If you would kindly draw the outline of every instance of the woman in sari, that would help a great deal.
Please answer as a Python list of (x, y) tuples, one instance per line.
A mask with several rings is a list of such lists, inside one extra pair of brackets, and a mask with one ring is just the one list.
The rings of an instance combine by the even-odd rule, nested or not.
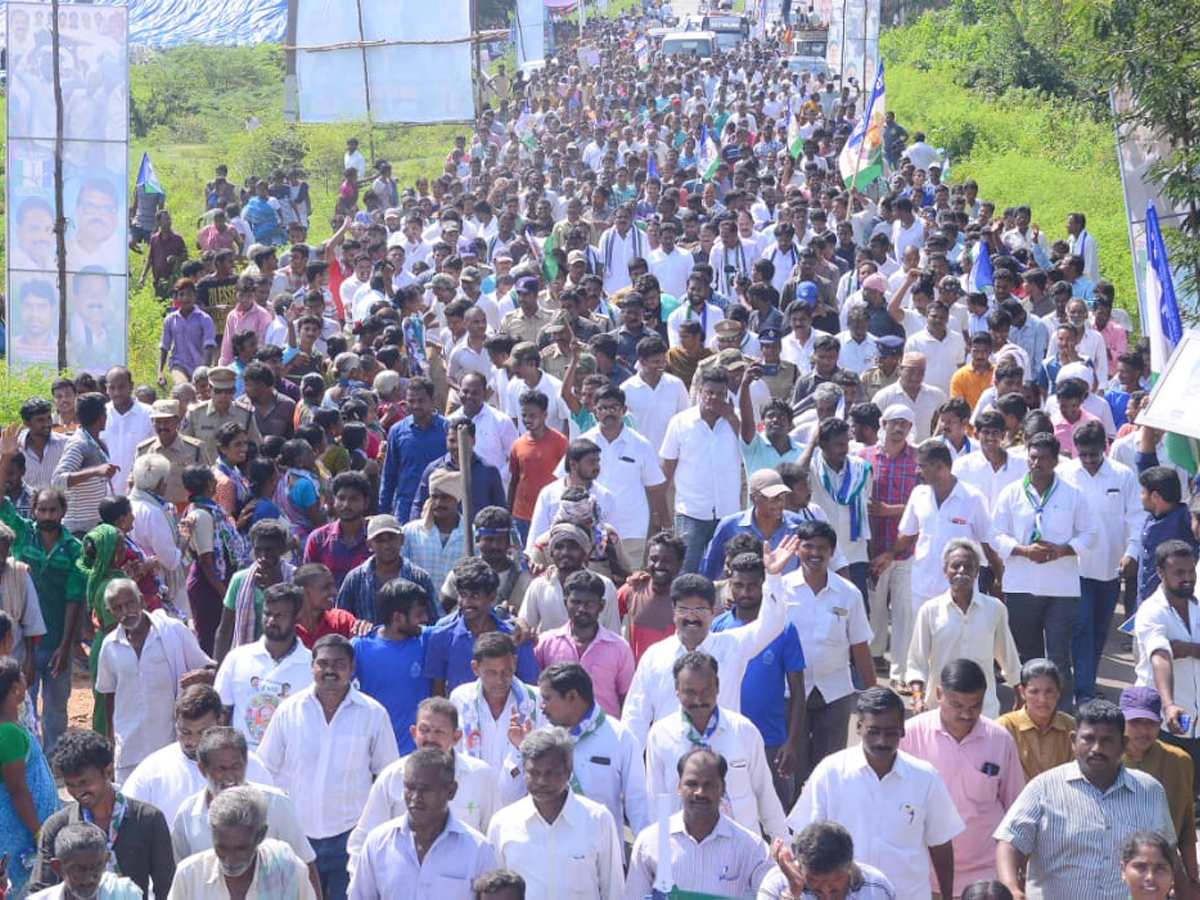
[(183, 486), (188, 491), (190, 504), (186, 517), (190, 524), (190, 548), (195, 561), (187, 577), (187, 591), (198, 641), (206, 654), (212, 655), (216, 633), (221, 619), (223, 603), (230, 577), (246, 563), (249, 556), (247, 541), (237, 529), (235, 521), (214, 498), (217, 483), (213, 470), (203, 466), (188, 466), (183, 472)]
[(104, 735), (107, 731), (104, 698), (94, 690), (101, 646), (105, 637), (115, 626), (116, 622), (108, 612), (104, 599), (104, 591), (109, 581), (115, 578), (127, 577), (122, 568), (125, 562), (127, 546), (124, 536), (118, 528), (109, 524), (100, 524), (87, 533), (83, 540), (83, 551), (77, 564), (86, 577), (86, 597), (96, 631), (89, 656), (89, 668), (94, 697), (93, 730)]
[(58, 809), (58, 797), (53, 777), (39, 743), (19, 722), (28, 692), (23, 669), (14, 657), (0, 658), (0, 809), (0, 858), (6, 857), (14, 896), (20, 896), (30, 876), (37, 851), (36, 836), (43, 822)]

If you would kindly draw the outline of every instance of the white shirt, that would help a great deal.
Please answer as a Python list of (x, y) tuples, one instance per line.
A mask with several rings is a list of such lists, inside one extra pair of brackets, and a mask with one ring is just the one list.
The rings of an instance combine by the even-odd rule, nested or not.
[[(557, 574), (551, 569), (531, 580), (526, 589), (519, 614), (535, 632), (542, 633), (561, 628), (568, 623), (569, 619), (565, 603), (565, 592)], [(619, 636), (621, 629), (621, 621), (615, 585), (607, 576), (599, 575), (603, 583), (604, 605), (599, 614), (599, 623), (602, 627)]]
[(706, 301), (702, 310), (698, 311), (694, 310), (685, 296), (680, 298), (682, 302), (668, 317), (667, 322), (668, 341), (670, 348), (678, 347), (680, 343), (679, 329), (682, 322), (693, 319), (701, 323), (704, 333), (704, 341), (706, 345), (711, 340), (715, 338), (715, 324), (726, 317), (720, 308)]
[(817, 820), (833, 820), (847, 829), (853, 840), (856, 860), (878, 867), (893, 883), (898, 900), (928, 900), (930, 892), (930, 869), (927, 848), (945, 844), (964, 830), (963, 822), (945, 785), (931, 764), (898, 750), (891, 772), (880, 779), (870, 767), (860, 745), (830, 755), (818, 764), (787, 820), (795, 833)]
[[(1188, 619), (1186, 623), (1171, 607), (1160, 586), (1142, 602), (1135, 616), (1134, 634), (1141, 653), (1136, 665), (1136, 685), (1155, 687), (1151, 658), (1155, 651), (1163, 651), (1172, 659), (1170, 641), (1179, 640), (1200, 644), (1200, 604), (1194, 596), (1188, 602)], [(1194, 739), (1200, 731), (1200, 663), (1195, 657), (1172, 658), (1174, 685), (1174, 701), (1192, 716), (1191, 729), (1181, 737)]]
[(932, 434), (936, 410), (947, 398), (947, 393), (927, 383), (922, 383), (915, 399), (911, 398), (898, 381), (879, 389), (872, 401), (884, 412), (892, 403), (900, 403), (912, 410), (915, 420), (909, 436), (910, 443), (917, 444), (929, 438)]
[[(173, 822), (179, 810), (188, 797), (207, 788), (206, 779), (199, 771), (196, 761), (186, 757), (179, 743), (175, 742), (152, 754), (141, 762), (120, 788), (126, 796), (145, 802), (158, 808), (169, 822)], [(255, 753), (250, 752), (245, 778), (256, 786), (273, 785), (274, 781)]]
[(179, 569), (184, 557), (177, 543), (178, 535), (163, 508), (156, 503), (143, 501), (135, 497), (130, 499), (134, 519), (133, 536), (148, 552), (159, 560), (163, 570), (170, 572)]
[(656, 448), (649, 440), (628, 426), (623, 425), (619, 434), (610, 442), (597, 425), (582, 436), (596, 443), (601, 449), (601, 466), (596, 482), (607, 489), (614, 498), (619, 498), (608, 520), (621, 538), (640, 540), (647, 536), (650, 519), (650, 508), (646, 490), (665, 484), (666, 479), (659, 464)]
[[(876, 365), (878, 361), (878, 349), (875, 339), (868, 333), (861, 342), (856, 341), (847, 329), (836, 335), (840, 345), (840, 351), (838, 361), (838, 366), (855, 372), (860, 375), (867, 369)], [(793, 345), (797, 344), (793, 337)]]
[[(273, 900), (316, 900), (307, 868), (285, 844), (267, 837), (258, 847), (254, 874), (244, 896), (249, 899), (269, 897)], [(214, 850), (208, 850), (182, 861), (177, 869), (169, 897), (173, 900), (227, 900), (231, 895)], [(263, 875), (269, 871), (269, 877)]]
[(570, 413), (561, 397), (562, 381), (540, 370), (538, 381), (531, 387), (521, 378), (512, 379), (507, 382), (506, 391), (506, 412), (516, 420), (515, 425), (518, 435), (523, 434), (526, 430), (520, 416), (520, 396), (527, 391), (535, 391), (545, 394), (549, 402), (546, 422), (548, 426), (566, 435)]
[(1023, 455), (1015, 455), (1013, 450), (1008, 450), (1004, 463), (996, 470), (981, 450), (976, 450), (956, 458), (952, 466), (952, 472), (961, 480), (976, 488), (984, 497), (988, 505), (989, 512), (993, 509), (1000, 493), (1007, 486), (1022, 479), (1028, 470), (1027, 462)]
[(678, 413), (685, 411), (691, 406), (687, 389), (682, 380), (668, 372), (663, 373), (657, 385), (653, 387), (644, 381), (640, 371), (621, 384), (621, 389), (625, 392), (627, 409), (637, 423), (637, 432), (645, 438), (656, 455), (661, 445), (671, 418)]
[(1098, 253), (1096, 241), (1084, 228), (1077, 235), (1069, 237), (1069, 242), (1071, 253), (1082, 256), (1084, 261), (1082, 275), (1094, 283), (1099, 280)]
[(963, 363), (966, 358), (967, 352), (964, 338), (960, 332), (948, 328), (945, 337), (940, 341), (932, 336), (925, 327), (909, 336), (906, 341), (905, 352), (921, 352), (926, 358), (925, 383), (937, 388), (949, 396), (950, 382), (954, 373)]
[(651, 273), (658, 278), (661, 291), (681, 299), (685, 297), (687, 279), (694, 267), (694, 260), (691, 254), (684, 251), (676, 246), (669, 255), (660, 248), (651, 252), (647, 261)]
[(797, 366), (799, 375), (803, 376), (812, 370), (812, 364), (813, 346), (816, 339), (828, 333), (812, 327), (807, 341), (800, 342), (792, 330), (787, 333), (782, 337), (780, 357), (783, 361), (790, 362)]
[[(862, 516), (859, 525), (859, 540), (851, 540), (851, 507), (839, 504), (826, 488), (820, 473), (822, 467), (817, 463), (823, 460), (822, 452), (819, 448), (814, 453), (814, 462), (810, 480), (812, 491), (812, 503), (818, 506), (825, 512), (826, 518), (837, 534), (837, 552), (843, 554), (848, 563), (868, 561), (868, 544), (871, 534), (868, 516)], [(833, 491), (838, 491), (844, 478), (850, 477), (852, 473), (849, 469), (852, 459), (855, 466), (864, 466), (866, 462), (859, 458), (848, 457), (841, 471), (831, 478)], [(866, 510), (871, 497), (873, 486), (873, 474), (868, 471), (866, 484), (862, 489), (862, 510)]]
[(911, 580), (914, 611), (925, 600), (947, 591), (949, 587), (942, 565), (941, 557), (943, 549), (951, 539), (964, 538), (983, 544), (989, 540), (990, 524), (986, 501), (980, 492), (959, 479), (942, 503), (938, 504), (932, 488), (922, 483), (913, 490), (899, 522), (898, 534), (917, 537), (911, 568)]
[(477, 351), (472, 348), (467, 341), (463, 340), (450, 351), (448, 359), (449, 367), (448, 371), (449, 377), (460, 383), (468, 372), (477, 372), (483, 376), (485, 380), (489, 378), (494, 368), (486, 348), (482, 347)]
[(952, 660), (963, 658), (979, 662), (987, 682), (982, 715), (994, 719), (1000, 714), (992, 661), (997, 662), (1010, 684), (1019, 677), (1021, 663), (1008, 624), (1007, 607), (997, 599), (976, 590), (965, 614), (952, 599), (949, 591), (925, 602), (918, 611), (914, 620), (912, 640), (907, 657), (906, 681), (922, 681), (925, 685), (926, 704), (931, 709), (938, 705), (936, 690), (939, 686), (941, 669)]
[(312, 654), (297, 637), (288, 655), (276, 661), (266, 648), (265, 637), (251, 643), (233, 648), (223, 660), (216, 675), (214, 688), (220, 694), (223, 705), (233, 708), (230, 724), (244, 734), (251, 750), (259, 747), (266, 729), (282, 701), (290, 694), (298, 692), (312, 685)]
[(642, 745), (623, 722), (607, 715), (598, 728), (575, 742), (573, 770), (584, 796), (606, 807), (617, 824), (627, 821), (634, 835), (651, 823), (652, 811), (647, 792), (646, 772)]
[[(174, 856), (177, 863), (189, 856), (213, 848), (212, 833), (208, 818), (209, 804), (207, 786), (185, 800), (174, 818), (171, 833)], [(265, 796), (267, 804), (267, 836), (288, 844), (300, 860), (306, 864), (315, 861), (316, 855), (297, 816), (294, 805), (286, 795), (275, 788), (260, 784), (253, 784)]]
[(182, 623), (159, 611), (149, 614), (150, 626), (139, 654), (131, 645), (125, 627), (119, 624), (105, 637), (100, 650), (96, 680), (96, 692), (114, 695), (112, 716), (116, 747), (114, 763), (123, 776), (131, 773), (133, 768), (154, 752), (170, 744), (175, 736), (174, 706), (180, 678), (188, 671), (208, 665), (212, 662), (200, 648), (194, 634)]
[(511, 695), (497, 717), (493, 716), (482, 690), (480, 681), (467, 682), (453, 689), (449, 698), (458, 710), (462, 737), (456, 747), (456, 755), (469, 755), (487, 765), (498, 785), (500, 803), (507, 804), (519, 799), (525, 792), (522, 764), (518, 749), (510, 740), (508, 733), (512, 706), (517, 706), (521, 723), (529, 722), (534, 729), (543, 724), (536, 688), (513, 679)]
[[(764, 591), (762, 608), (757, 619), (745, 626), (722, 632), (710, 632), (695, 650), (711, 655), (717, 661), (720, 678), (718, 706), (740, 713), (741, 684), (748, 663), (768, 646), (782, 631), (787, 620), (784, 586), (776, 576), (769, 576)], [(679, 702), (675, 692), (673, 669), (675, 661), (689, 651), (675, 634), (647, 647), (639, 660), (622, 713), (622, 722), (632, 730), (639, 741), (645, 741), (653, 722), (679, 712)]]
[(509, 462), (509, 453), (517, 435), (516, 427), (510, 418), (488, 404), (484, 404), (472, 420), (475, 426), (475, 436), (474, 451), (484, 462), (497, 468), (500, 472), (502, 480), (506, 488), (510, 479)]
[[(533, 555), (535, 542), (549, 532), (560, 507), (562, 496), (567, 488), (565, 475), (547, 484), (540, 490), (531, 515), (529, 534), (525, 549), (527, 554)], [(617, 505), (616, 497), (596, 479), (588, 488), (589, 494), (596, 502), (599, 508), (601, 520), (610, 524)], [(559, 465), (565, 465), (565, 459)]]
[[(141, 888), (128, 878), (116, 875), (111, 872), (105, 872), (102, 876), (99, 893), (96, 900), (142, 900), (143, 894)], [(66, 886), (60, 883), (28, 895), (28, 900), (67, 900)]]
[(472, 885), (475, 878), (496, 867), (496, 854), (484, 836), (450, 814), (443, 830), (428, 849), (423, 860), (418, 858), (412, 832), (405, 814), (374, 828), (368, 835), (352, 876), (348, 895), (351, 900), (407, 900), (474, 900)]
[(897, 258), (901, 258), (907, 246), (913, 246), (923, 250), (925, 243), (925, 221), (919, 216), (914, 216), (912, 224), (906, 227), (900, 218), (896, 218), (892, 225), (892, 240), (893, 250)]
[[(683, 890), (703, 892), (717, 896), (751, 897), (772, 867), (767, 848), (756, 827), (752, 832), (722, 814), (713, 831), (698, 843), (687, 831), (680, 811), (669, 818), (670, 869), (673, 882)], [(650, 894), (660, 865), (659, 844), (659, 826), (657, 822), (638, 834), (633, 847), (624, 900), (641, 900)]]
[(497, 812), (489, 828), (488, 840), (495, 849), (499, 865), (516, 871), (526, 880), (526, 900), (610, 900), (621, 895), (624, 888), (622, 845), (612, 816), (604, 806), (568, 791), (565, 804), (553, 823), (547, 823), (537, 811), (531, 798), (525, 797)]
[(396, 741), (388, 713), (381, 704), (352, 687), (328, 722), (312, 686), (285, 699), (276, 711), (260, 746), (260, 756), (280, 787), (291, 796), (311, 838), (326, 838), (352, 830), (365, 804), (374, 777), (399, 756)]
[[(454, 756), (457, 790), (449, 805), (450, 813), (459, 821), (480, 832), (485, 831), (494, 813), (500, 806), (498, 786), (494, 772), (485, 762), (456, 752)], [(403, 784), (404, 768), (409, 756), (405, 756), (385, 768), (373, 783), (364, 809), (348, 840), (348, 851), (350, 855), (350, 870), (353, 875), (358, 856), (369, 833), (390, 820), (405, 815), (406, 809), (403, 798)]]
[(632, 285), (627, 265), (636, 257), (644, 258), (649, 249), (648, 240), (637, 227), (631, 225), (623, 238), (618, 232), (615, 224), (602, 234), (598, 243), (598, 252), (602, 264), (603, 290), (609, 297), (615, 292)]
[(664, 460), (678, 460), (674, 475), (676, 512), (693, 518), (708, 521), (719, 519), (740, 510), (740, 479), (729, 475), (741, 466), (739, 438), (726, 420), (720, 417), (711, 428), (701, 417), (699, 407), (692, 407), (671, 418), (658, 455)]
[(1140, 537), (1147, 514), (1141, 504), (1138, 476), (1130, 469), (1120, 463), (1104, 459), (1095, 476), (1089, 475), (1077, 458), (1061, 463), (1058, 474), (1081, 491), (1092, 508), (1095, 521), (1104, 523), (1104, 527), (1097, 529), (1096, 547), (1079, 561), (1081, 577), (1103, 581), (1112, 581), (1118, 578), (1118, 568), (1123, 555), (1139, 560), (1141, 552)]
[[(788, 830), (783, 809), (774, 788), (770, 763), (766, 756), (762, 736), (751, 721), (738, 713), (719, 708), (713, 713), (719, 717), (716, 728), (708, 740), (709, 748), (723, 756), (728, 765), (723, 812), (745, 828), (755, 833), (765, 832), (772, 838), (788, 839)], [(649, 795), (654, 797), (671, 796), (673, 812), (680, 812), (678, 761), (693, 747), (699, 733), (681, 711), (654, 722), (646, 740), (647, 786)]]
[(108, 448), (110, 461), (119, 467), (119, 471), (111, 478), (113, 493), (124, 497), (128, 492), (128, 481), (132, 474), (132, 468), (137, 446), (142, 441), (155, 435), (152, 423), (149, 417), (150, 406), (134, 400), (129, 410), (123, 414), (117, 411), (111, 402), (106, 404), (106, 424), (101, 436)]
[(849, 666), (849, 650), (854, 644), (869, 643), (873, 637), (860, 591), (854, 584), (829, 570), (827, 585), (816, 594), (805, 580), (803, 569), (797, 569), (781, 578), (787, 606), (787, 618), (797, 629), (805, 659), (805, 687), (808, 694), (818, 687), (827, 704), (853, 692)]
[(1035, 563), (1027, 558), (1012, 556), (1013, 547), (1030, 544), (1035, 522), (1035, 511), (1020, 482), (1013, 483), (1002, 491), (992, 512), (991, 545), (1005, 562), (1004, 585), (1006, 592), (1055, 597), (1079, 597), (1079, 563), (1083, 554), (1092, 552), (1098, 540), (1098, 525), (1084, 496), (1063, 478), (1056, 476), (1042, 518), (1041, 540), (1057, 544), (1069, 544), (1076, 552), (1046, 563)]
[(713, 289), (728, 297), (736, 297), (736, 279), (738, 275), (750, 276), (752, 265), (761, 254), (755, 244), (738, 236), (735, 247), (726, 247), (722, 240), (716, 240), (710, 252), (708, 262), (714, 273)]

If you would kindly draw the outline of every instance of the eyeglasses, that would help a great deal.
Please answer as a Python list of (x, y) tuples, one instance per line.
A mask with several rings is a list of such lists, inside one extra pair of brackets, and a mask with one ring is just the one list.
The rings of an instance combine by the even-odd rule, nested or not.
[(676, 606), (673, 611), (679, 615), (713, 615), (714, 611), (712, 607), (690, 607)]

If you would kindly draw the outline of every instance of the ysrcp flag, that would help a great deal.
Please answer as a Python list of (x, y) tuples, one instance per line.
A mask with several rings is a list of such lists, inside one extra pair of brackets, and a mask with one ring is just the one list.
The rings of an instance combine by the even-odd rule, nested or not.
[(884, 123), (885, 93), (884, 82), (884, 63), (880, 60), (876, 77), (867, 107), (839, 156), (839, 169), (847, 187), (869, 184), (882, 174), (882, 130)]

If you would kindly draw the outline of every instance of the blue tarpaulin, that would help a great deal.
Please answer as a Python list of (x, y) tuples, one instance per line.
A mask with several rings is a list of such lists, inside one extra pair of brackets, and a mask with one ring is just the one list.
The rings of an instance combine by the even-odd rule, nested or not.
[[(126, 0), (129, 10), (130, 44), (163, 48), (195, 43), (211, 45), (245, 45), (266, 42), (283, 42), (286, 31), (288, 0)], [(68, 14), (73, 8), (82, 10), (90, 6), (113, 5), (118, 0), (96, 0), (91, 4), (62, 3), (59, 10)], [(6, 16), (0, 14), (0, 33)], [(0, 0), (0, 13), (4, 12), (5, 3)]]

